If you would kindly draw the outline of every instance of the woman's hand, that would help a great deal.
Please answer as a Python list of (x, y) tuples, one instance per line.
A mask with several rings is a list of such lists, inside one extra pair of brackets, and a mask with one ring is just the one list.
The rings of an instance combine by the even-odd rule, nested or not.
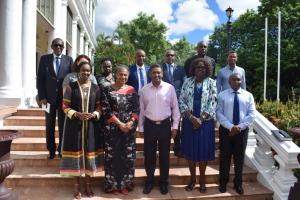
[(119, 121), (118, 126), (122, 132), (126, 134), (127, 133), (128, 133), (130, 129), (129, 129), (125, 123), (121, 122), (120, 123)]
[(76, 117), (83, 121), (85, 120), (89, 120), (95, 118), (96, 116), (96, 115), (92, 113), (87, 113), (77, 112), (74, 114), (75, 116)]
[(198, 118), (192, 115), (189, 117), (193, 125), (193, 128), (196, 129), (200, 128), (200, 127), (202, 123), (202, 121)]

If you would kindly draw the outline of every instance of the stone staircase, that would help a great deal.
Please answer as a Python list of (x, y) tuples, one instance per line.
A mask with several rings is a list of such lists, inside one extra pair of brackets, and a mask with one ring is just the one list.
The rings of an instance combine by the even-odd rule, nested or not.
[[(57, 157), (53, 160), (47, 160), (48, 153), (46, 149), (45, 140), (44, 114), (40, 109), (35, 108), (31, 109), (20, 109), (15, 113), (4, 120), (2, 129), (12, 129), (22, 131), (22, 137), (14, 140), (11, 149), (11, 156), (15, 161), (15, 169), (13, 173), (5, 179), (5, 186), (13, 189), (18, 195), (20, 200), (55, 200), (72, 199), (73, 189), (73, 179), (70, 177), (64, 177), (60, 176), (58, 167), (60, 162)], [(100, 172), (93, 180), (93, 186), (95, 195), (94, 199), (159, 199), (163, 200), (168, 199), (246, 199), (272, 199), (273, 192), (262, 186), (256, 179), (257, 172), (245, 165), (243, 177), (245, 194), (241, 196), (237, 194), (233, 188), (232, 182), (233, 178), (233, 168), (231, 169), (230, 182), (228, 185), (226, 194), (218, 192), (218, 170), (219, 166), (218, 149), (218, 138), (216, 138), (216, 160), (210, 162), (206, 172), (207, 190), (205, 194), (200, 193), (197, 188), (191, 192), (184, 191), (184, 187), (189, 181), (189, 172), (186, 161), (182, 158), (177, 158), (171, 151), (170, 160), (170, 171), (169, 186), (170, 192), (166, 195), (161, 195), (157, 184), (149, 195), (142, 194), (144, 180), (146, 176), (143, 162), (143, 138), (136, 138), (137, 145), (136, 174), (135, 182), (136, 186), (134, 190), (127, 195), (117, 195), (105, 194), (102, 189), (104, 172)], [(155, 176), (159, 175), (158, 169)], [(83, 195), (83, 199), (87, 199)]]

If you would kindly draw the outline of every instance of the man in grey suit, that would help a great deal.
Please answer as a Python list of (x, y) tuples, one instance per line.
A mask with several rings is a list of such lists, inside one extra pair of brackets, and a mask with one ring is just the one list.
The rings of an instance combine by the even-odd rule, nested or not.
[[(62, 100), (63, 96), (62, 83), (66, 75), (71, 72), (71, 68), (73, 61), (71, 57), (62, 54), (64, 47), (64, 42), (61, 38), (57, 38), (52, 41), (51, 47), (54, 53), (42, 56), (40, 60), (38, 72), (37, 77), (37, 86), (39, 99), (41, 103), (45, 105), (50, 104), (50, 112), (45, 112), (46, 122), (46, 140), (47, 148), (49, 152), (49, 159), (53, 159), (57, 149), (59, 157), (61, 157), (61, 143), (63, 131), (64, 119), (64, 113), (62, 109)], [(56, 150), (55, 137), (55, 132), (56, 112), (58, 116), (59, 138), (59, 144)]]
[[(183, 84), (185, 77), (185, 71), (183, 67), (174, 63), (176, 58), (175, 50), (169, 49), (165, 51), (165, 64), (164, 62), (162, 66), (163, 68), (163, 81), (169, 83), (174, 86), (176, 92), (177, 98), (178, 99), (180, 95), (181, 88)], [(179, 157), (181, 157), (180, 144), (181, 146), (180, 137), (180, 125), (179, 125), (176, 137), (174, 139), (174, 146), (173, 150), (175, 155)]]

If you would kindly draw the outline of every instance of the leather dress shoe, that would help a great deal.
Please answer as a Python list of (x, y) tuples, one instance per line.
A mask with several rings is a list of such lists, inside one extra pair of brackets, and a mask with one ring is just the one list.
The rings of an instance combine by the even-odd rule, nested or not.
[(50, 160), (54, 159), (55, 157), (55, 153), (49, 153), (48, 158)]
[(241, 195), (244, 194), (244, 191), (242, 186), (241, 185), (239, 186), (235, 186), (235, 189), (237, 193)]
[(164, 195), (168, 193), (168, 186), (166, 185), (160, 185), (160, 193)]
[(143, 194), (149, 194), (151, 191), (153, 187), (153, 183), (146, 183), (143, 190)]
[(220, 186), (219, 184), (219, 188), (218, 188), (221, 193), (225, 193), (226, 191), (226, 185), (221, 184)]

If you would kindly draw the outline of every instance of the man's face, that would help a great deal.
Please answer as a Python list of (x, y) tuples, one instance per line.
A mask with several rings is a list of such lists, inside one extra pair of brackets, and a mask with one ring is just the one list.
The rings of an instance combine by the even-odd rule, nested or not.
[(241, 76), (237, 74), (237, 75), (230, 76), (229, 83), (232, 89), (236, 91), (241, 87), (241, 82), (242, 84), (241, 77)]
[(230, 66), (234, 67), (236, 65), (237, 59), (237, 54), (235, 53), (230, 53), (228, 56), (227, 61), (229, 66)]
[(104, 74), (110, 74), (112, 71), (112, 65), (111, 61), (107, 60), (103, 62), (102, 65), (102, 69)]
[(167, 64), (171, 64), (175, 62), (175, 58), (177, 58), (175, 56), (175, 52), (172, 50), (167, 50), (165, 54), (165, 61)]
[(141, 50), (139, 51), (137, 51), (136, 54), (136, 63), (140, 66), (142, 66), (144, 64), (145, 56), (145, 52)]
[(57, 39), (53, 41), (51, 47), (53, 49), (53, 53), (58, 56), (61, 55), (64, 48), (64, 42), (62, 40), (58, 39)]
[(162, 71), (160, 67), (156, 67), (151, 69), (151, 75), (150, 73), (151, 79), (153, 84), (156, 85), (160, 84), (161, 81), (163, 76)]
[(207, 45), (203, 42), (201, 42), (197, 45), (197, 49), (198, 55), (203, 56), (207, 55), (206, 54), (207, 49)]

